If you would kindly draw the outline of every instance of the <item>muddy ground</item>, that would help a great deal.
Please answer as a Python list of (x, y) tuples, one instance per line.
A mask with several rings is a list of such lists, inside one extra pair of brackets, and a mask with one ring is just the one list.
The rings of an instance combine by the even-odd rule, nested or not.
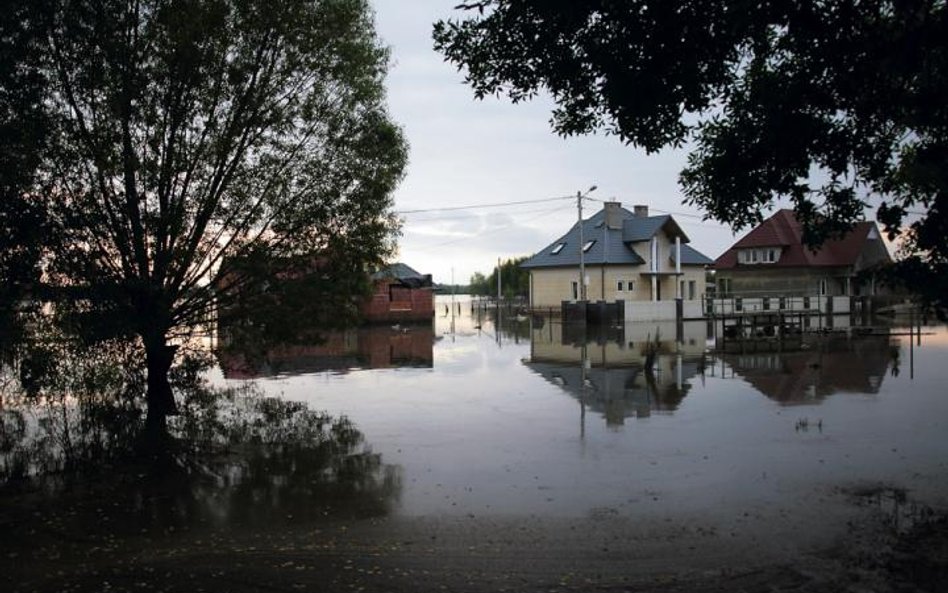
[(902, 491), (887, 485), (863, 485), (840, 488), (822, 504), (826, 509), (801, 518), (763, 509), (727, 517), (677, 516), (643, 519), (621, 516), (604, 509), (581, 518), (520, 517), (446, 517), (328, 516), (323, 520), (268, 516), (265, 523), (216, 525), (212, 516), (181, 524), (173, 515), (142, 522), (143, 511), (172, 508), (157, 501), (126, 501), (108, 496), (108, 485), (49, 498), (38, 492), (5, 493), (0, 512), (0, 591), (38, 591), (394, 591), (544, 591), (773, 592), (857, 592), (948, 591), (948, 520), (943, 513), (914, 502)]

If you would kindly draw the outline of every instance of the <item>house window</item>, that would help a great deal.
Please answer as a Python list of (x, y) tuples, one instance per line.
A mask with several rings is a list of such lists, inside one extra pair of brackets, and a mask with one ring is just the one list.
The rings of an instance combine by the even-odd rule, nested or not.
[(617, 281), (617, 292), (623, 292), (624, 290), (624, 283), (622, 280), (618, 280), (620, 281)]
[(571, 285), (572, 289), (572, 299), (574, 300), (578, 300), (579, 296), (579, 289), (578, 282), (576, 281), (572, 281)]
[(551, 250), (550, 254), (552, 255), (556, 255), (560, 253), (563, 249), (565, 247), (566, 243), (559, 243)]
[(824, 297), (827, 293), (827, 283), (826, 279), (821, 279), (819, 283), (819, 294)]
[(738, 263), (743, 264), (774, 263), (779, 259), (780, 248), (763, 248), (761, 249), (743, 249), (738, 251)]
[(688, 283), (688, 299), (693, 301), (696, 297), (696, 281), (690, 280)]
[(685, 291), (685, 287), (686, 285), (684, 280), (682, 280), (679, 287), (680, 291), (679, 292), (679, 297), (684, 298)]
[(583, 246), (582, 250), (584, 253), (589, 251), (592, 246), (596, 243), (596, 240), (588, 240)]
[(627, 291), (630, 292), (634, 292), (634, 281), (632, 280), (628, 280), (627, 283)]

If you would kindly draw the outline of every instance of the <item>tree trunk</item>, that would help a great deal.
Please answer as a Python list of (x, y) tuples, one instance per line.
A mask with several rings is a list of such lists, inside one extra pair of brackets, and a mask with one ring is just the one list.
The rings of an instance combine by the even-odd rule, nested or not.
[(179, 414), (168, 378), (168, 374), (173, 362), (177, 346), (166, 345), (165, 336), (146, 338), (145, 347), (147, 373), (147, 383), (146, 400), (147, 404), (146, 433), (151, 436), (161, 436), (166, 434), (167, 427), (166, 420), (167, 416)]

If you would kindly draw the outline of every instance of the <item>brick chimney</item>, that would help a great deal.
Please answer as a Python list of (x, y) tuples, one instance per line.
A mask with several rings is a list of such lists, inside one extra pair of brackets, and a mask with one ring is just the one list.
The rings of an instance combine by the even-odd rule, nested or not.
[(622, 223), (621, 202), (615, 201), (604, 202), (605, 220), (606, 227), (611, 230), (618, 230), (622, 228)]
[(649, 210), (647, 205), (634, 205), (634, 216), (637, 218), (647, 218), (649, 215)]

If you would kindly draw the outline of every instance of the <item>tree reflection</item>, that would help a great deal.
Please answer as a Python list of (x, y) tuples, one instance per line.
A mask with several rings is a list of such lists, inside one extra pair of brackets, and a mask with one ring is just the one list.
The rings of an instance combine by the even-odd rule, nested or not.
[(155, 529), (264, 527), (286, 523), (291, 516), (293, 523), (348, 517), (385, 515), (397, 500), (402, 486), (398, 467), (386, 466), (365, 442), (363, 435), (347, 418), (336, 419), (309, 409), (303, 404), (264, 396), (252, 385), (226, 389), (215, 388), (202, 378), (209, 359), (195, 352), (184, 356), (184, 360), (170, 376), (183, 411), (168, 424), (172, 447), (143, 456), (138, 443), (145, 412), (142, 400), (143, 370), (135, 364), (134, 346), (116, 343), (77, 355), (68, 349), (33, 352), (3, 370), (5, 378), (0, 418), (0, 493), (9, 502), (7, 510), (14, 514), (16, 506), (10, 500), (28, 500), (27, 507), (46, 506), (45, 501), (72, 501), (69, 513), (60, 516), (70, 533), (100, 533), (105, 512), (111, 534)]

